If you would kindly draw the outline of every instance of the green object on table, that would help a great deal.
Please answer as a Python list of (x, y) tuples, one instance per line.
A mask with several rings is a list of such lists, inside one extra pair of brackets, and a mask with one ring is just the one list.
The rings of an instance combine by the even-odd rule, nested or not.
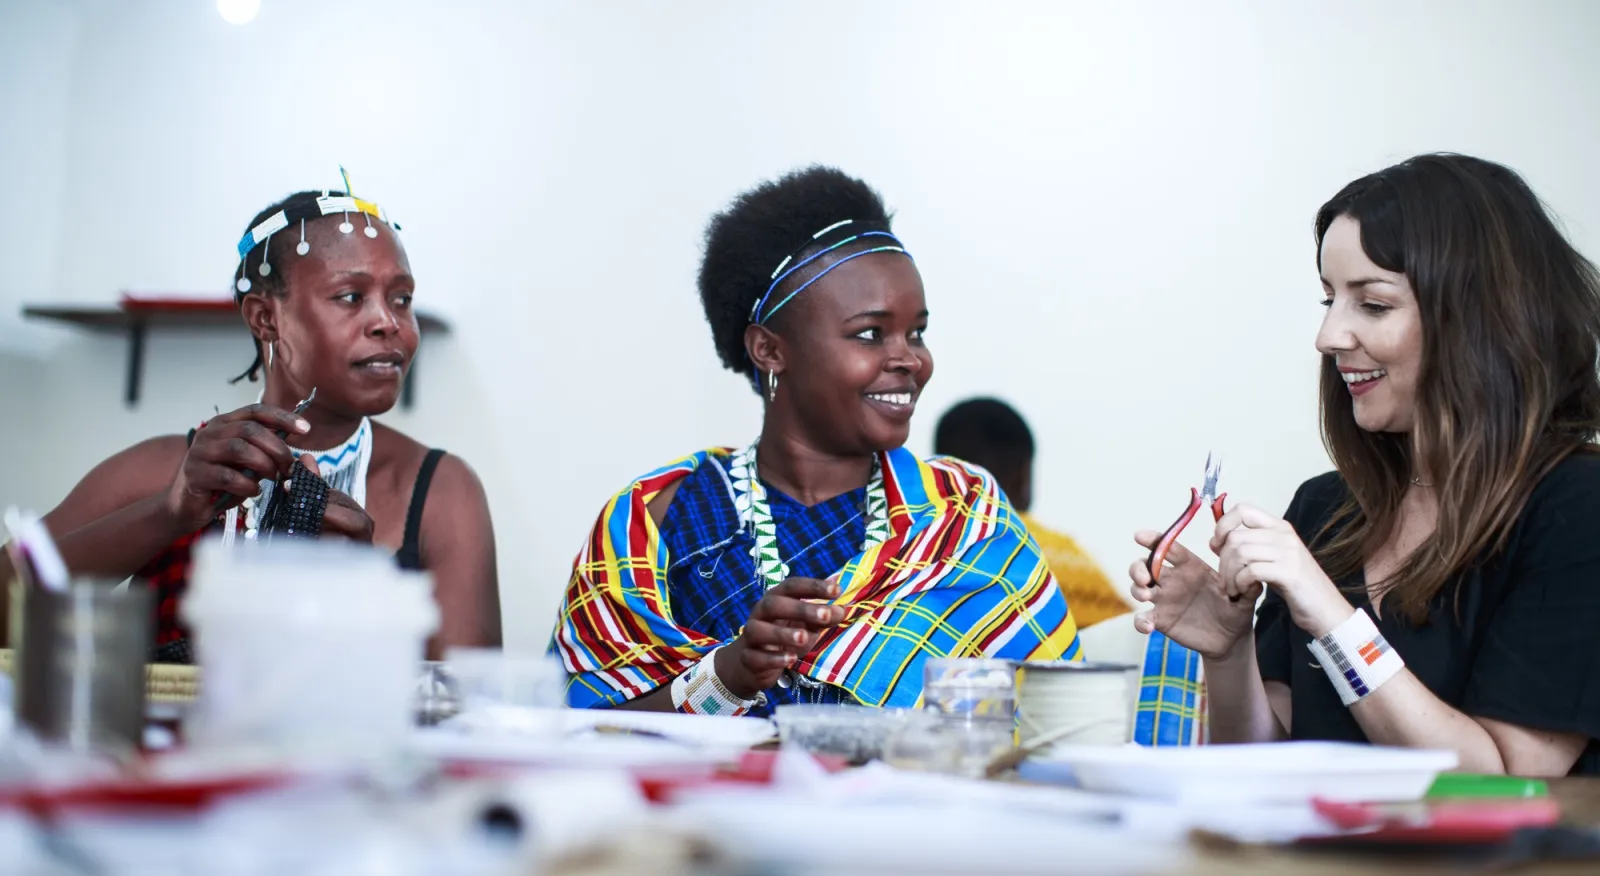
[(1526, 798), (1543, 797), (1549, 795), (1546, 781), (1508, 776), (1455, 773), (1445, 773), (1438, 776), (1426, 795), (1426, 799), (1433, 800), (1455, 798)]

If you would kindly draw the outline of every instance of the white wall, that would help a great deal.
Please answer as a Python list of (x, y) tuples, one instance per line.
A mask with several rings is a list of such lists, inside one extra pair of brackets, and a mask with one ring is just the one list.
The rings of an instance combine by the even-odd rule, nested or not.
[(107, 302), (120, 290), (224, 290), (243, 223), (264, 204), (298, 188), (337, 184), (336, 162), (403, 223), (422, 303), (453, 315), (457, 333), (425, 345), (418, 408), (390, 422), (470, 460), (486, 480), (497, 527), (508, 642), (542, 645), (573, 553), (603, 500), (635, 474), (699, 446), (747, 442), (758, 426), (757, 400), (716, 364), (692, 285), (706, 217), (742, 187), (805, 162), (832, 162), (873, 182), (888, 198), (929, 288), (938, 369), (912, 439), (924, 451), (938, 412), (968, 393), (1001, 393), (1025, 409), (1042, 443), (1037, 511), (1082, 539), (1117, 577), (1135, 553), (1129, 531), (1169, 523), (1212, 447), (1226, 455), (1225, 487), (1236, 497), (1280, 509), (1301, 480), (1326, 468), (1316, 429), (1314, 333), (1320, 313), (1309, 223), (1316, 207), (1348, 180), (1420, 151), (1457, 150), (1500, 160), (1526, 173), (1586, 251), (1600, 256), (1600, 63), (1591, 52), (1600, 6), (1592, 3), (1304, 2), (974, 3), (817, 0), (804, 4), (601, 2), (567, 3), (268, 0), (252, 25), (227, 26), (207, 0), (12, 0), (0, 7), (0, 451), (0, 499), (48, 507), (98, 458), (151, 433), (179, 430), (252, 394), (222, 382), (249, 359), (244, 340), (171, 333), (151, 338), (144, 406), (120, 406), (124, 346), (100, 337), (44, 329), (15, 318), (22, 300)]
[(0, 5), (0, 505), (12, 498), (13, 485), (30, 478), (27, 470), (46, 462), (29, 437), (38, 427), (40, 400), (37, 389), (51, 340), (61, 334), (22, 326), (17, 312), (24, 301), (53, 295), (58, 225), (63, 212), (59, 203), (65, 180), (65, 145), (77, 19), (70, 5), (33, 3)]

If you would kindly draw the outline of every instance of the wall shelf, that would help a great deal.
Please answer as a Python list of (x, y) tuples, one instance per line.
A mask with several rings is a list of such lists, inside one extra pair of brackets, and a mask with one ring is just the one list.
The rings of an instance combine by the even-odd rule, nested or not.
[[(28, 318), (56, 321), (103, 333), (127, 332), (128, 354), (125, 383), (125, 402), (130, 407), (136, 407), (140, 397), (146, 335), (150, 327), (185, 327), (236, 331), (243, 334), (246, 330), (234, 301), (228, 298), (166, 297), (124, 294), (118, 303), (113, 305), (26, 305), (22, 314)], [(436, 314), (418, 310), (417, 317), (421, 333), (449, 333), (449, 323)], [(413, 407), (416, 381), (416, 363), (414, 359), (402, 390), (401, 405), (407, 409)]]

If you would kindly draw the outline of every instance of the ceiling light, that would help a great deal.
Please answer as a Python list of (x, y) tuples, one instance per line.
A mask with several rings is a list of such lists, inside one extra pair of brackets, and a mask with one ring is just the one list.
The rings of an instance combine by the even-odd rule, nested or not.
[(238, 26), (250, 22), (258, 13), (260, 6), (260, 0), (217, 0), (216, 5), (219, 13), (225, 21)]

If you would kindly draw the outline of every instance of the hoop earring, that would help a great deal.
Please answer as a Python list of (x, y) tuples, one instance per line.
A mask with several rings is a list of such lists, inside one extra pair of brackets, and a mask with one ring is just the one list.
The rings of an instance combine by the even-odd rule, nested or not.
[(778, 383), (778, 374), (774, 371), (768, 371), (768, 403), (775, 402)]

